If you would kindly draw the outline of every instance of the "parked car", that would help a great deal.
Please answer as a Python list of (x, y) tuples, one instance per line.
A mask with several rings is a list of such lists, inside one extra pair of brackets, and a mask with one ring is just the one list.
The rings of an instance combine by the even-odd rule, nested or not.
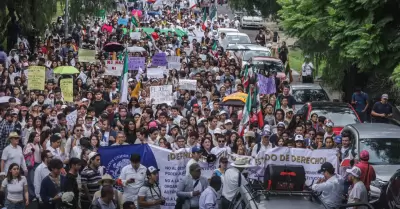
[(226, 38), (228, 42), (228, 44), (251, 44), (251, 41), (248, 35), (244, 33), (236, 32), (226, 32)]
[(250, 49), (246, 51), (241, 52), (243, 53), (238, 56), (242, 57), (242, 67), (244, 67), (252, 57), (270, 57), (271, 55), (271, 50), (267, 47), (262, 46), (257, 44), (241, 44), (244, 46)]
[(351, 124), (357, 123), (361, 123), (361, 121), (353, 107), (349, 103), (333, 102), (316, 102), (309, 102), (303, 105), (304, 106), (295, 113), (302, 115), (306, 120), (310, 120), (313, 113), (315, 113), (319, 116), (325, 116), (326, 118), (331, 120), (334, 124), (333, 130), (335, 134), (339, 134), (346, 125)]
[(329, 97), (325, 91), (321, 86), (321, 85), (317, 84), (309, 83), (311, 84), (305, 83), (300, 83), (296, 84), (291, 84), (290, 94), (293, 96), (296, 102), (295, 105), (295, 109), (298, 110), (306, 103), (308, 102), (321, 101), (330, 101)]
[(243, 16), (241, 19), (240, 23), (240, 27), (243, 29), (248, 28), (252, 28), (259, 29), (264, 27), (263, 19), (262, 17), (254, 16)]
[[(370, 123), (365, 123), (361, 124), (351, 124), (344, 127), (342, 131), (350, 133), (353, 145), (358, 153), (357, 153), (356, 160), (363, 149), (369, 151), (369, 162), (374, 168), (376, 175), (376, 180), (372, 182), (370, 186), (371, 192), (371, 203), (375, 205), (378, 203), (386, 204), (382, 197), (382, 193), (386, 192), (384, 188), (386, 188), (391, 177), (400, 167), (400, 130), (398, 126), (392, 124)], [(385, 208), (380, 206), (379, 206), (379, 208)]]
[(267, 74), (268, 72), (275, 71), (277, 72), (277, 77), (282, 81), (286, 80), (286, 75), (284, 71), (284, 66), (281, 60), (273, 57), (265, 56), (259, 56), (255, 57), (251, 57), (247, 63), (254, 66), (256, 71), (259, 72), (264, 72), (261, 74)]

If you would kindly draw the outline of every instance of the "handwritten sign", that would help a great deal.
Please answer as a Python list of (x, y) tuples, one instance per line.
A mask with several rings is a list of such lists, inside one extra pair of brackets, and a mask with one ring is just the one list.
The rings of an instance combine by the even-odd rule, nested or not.
[(122, 75), (123, 67), (123, 61), (119, 60), (107, 60), (106, 65), (107, 68), (104, 74), (105, 75), (117, 76), (117, 77)]
[(167, 61), (168, 63), (172, 62), (176, 62), (180, 63), (180, 61), (181, 57), (179, 56), (167, 56)]
[(147, 78), (151, 79), (152, 78), (161, 79), (159, 78), (164, 78), (164, 73), (165, 69), (163, 68), (148, 68), (147, 71)]
[(130, 34), (130, 38), (134, 40), (137, 40), (141, 38), (141, 33), (139, 32), (131, 32)]
[(46, 71), (44, 66), (30, 66), (28, 69), (28, 90), (44, 90), (45, 82), (45, 71)]
[(60, 82), (60, 86), (61, 90), (64, 100), (64, 101), (69, 102), (73, 102), (73, 79), (71, 78), (67, 78), (65, 79), (61, 79)]
[(179, 82), (179, 89), (188, 90), (196, 90), (197, 88), (197, 82), (196, 80), (184, 79), (180, 79)]
[(119, 24), (117, 25), (122, 25), (127, 26), (128, 22), (128, 19), (120, 18), (119, 18), (117, 23)]
[(152, 104), (161, 104), (163, 103), (172, 104), (173, 100), (172, 89), (172, 85), (164, 85), (162, 86), (150, 86), (150, 97), (152, 101)]
[(128, 70), (136, 70), (136, 71), (140, 68), (144, 69), (145, 67), (145, 63), (146, 61), (145, 57), (129, 57)]
[(152, 65), (157, 66), (167, 66), (168, 62), (167, 61), (166, 54), (164, 53), (156, 53), (152, 58)]
[(181, 69), (181, 63), (179, 62), (168, 62), (168, 69), (177, 69), (177, 70)]
[(96, 62), (95, 56), (96, 52), (95, 50), (81, 49), (79, 49), (78, 54), (79, 63), (80, 62)]

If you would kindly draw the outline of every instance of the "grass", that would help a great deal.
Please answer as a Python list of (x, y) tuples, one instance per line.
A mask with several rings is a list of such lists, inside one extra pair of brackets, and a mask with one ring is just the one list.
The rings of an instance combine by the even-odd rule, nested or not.
[(301, 67), (304, 62), (304, 56), (302, 50), (298, 48), (293, 48), (295, 49), (289, 49), (289, 64), (291, 68), (298, 72), (301, 71)]

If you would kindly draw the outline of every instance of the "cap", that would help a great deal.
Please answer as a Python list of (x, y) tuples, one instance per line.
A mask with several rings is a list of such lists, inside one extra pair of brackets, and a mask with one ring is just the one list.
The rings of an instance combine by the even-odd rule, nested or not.
[(155, 174), (157, 173), (161, 170), (154, 167), (155, 166), (150, 166), (149, 168), (148, 166), (146, 173), (147, 175), (154, 174)]
[(229, 119), (227, 120), (225, 120), (224, 124), (227, 124), (232, 123), (230, 124), (234, 123)]
[(148, 126), (150, 128), (155, 128), (153, 127), (157, 128), (158, 127), (156, 122), (154, 121), (153, 121), (149, 123)]
[(293, 113), (294, 112), (293, 109), (290, 108), (285, 111), (287, 112), (292, 112)]
[(224, 110), (223, 110), (219, 112), (219, 115), (227, 114), (228, 113)]
[(360, 167), (354, 166), (350, 169), (346, 169), (346, 172), (350, 174), (355, 177), (359, 178), (361, 175), (361, 169), (359, 168)]
[(330, 162), (326, 162), (322, 164), (320, 170), (318, 170), (318, 173), (321, 173), (326, 171), (330, 171), (330, 173), (333, 173), (334, 172), (334, 168), (333, 166)]
[(88, 160), (90, 163), (90, 159), (91, 160), (97, 156), (100, 156), (100, 154), (96, 152), (90, 152), (88, 156)]
[(342, 136), (340, 135), (336, 136), (335, 135), (334, 142), (337, 144), (341, 144), (342, 142)]
[(244, 136), (247, 137), (255, 137), (255, 133), (252, 131), (247, 131)]
[(86, 98), (84, 98), (80, 100), (82, 101), (80, 102), (85, 102), (90, 101)]
[(197, 103), (193, 105), (193, 108), (199, 108), (199, 105)]
[(302, 135), (296, 135), (295, 138), (295, 142), (298, 141), (304, 141), (304, 139)]
[(366, 150), (364, 150), (360, 152), (360, 159), (366, 161), (370, 160), (369, 159), (369, 152)]
[(384, 99), (388, 99), (388, 94), (382, 94), (381, 98)]
[(277, 128), (285, 128), (285, 123), (284, 122), (280, 122), (277, 124)]
[(333, 127), (334, 126), (333, 122), (327, 122), (326, 125), (328, 127)]
[(201, 152), (201, 148), (197, 146), (193, 146), (195, 147), (192, 147), (191, 152), (194, 153)]
[(214, 131), (214, 135), (217, 134), (222, 134), (222, 130), (220, 128), (216, 128)]

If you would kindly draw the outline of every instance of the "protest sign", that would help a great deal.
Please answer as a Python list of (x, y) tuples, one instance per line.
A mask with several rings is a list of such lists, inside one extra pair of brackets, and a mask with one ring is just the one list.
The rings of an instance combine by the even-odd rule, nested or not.
[(182, 59), (178, 56), (167, 56), (167, 61), (168, 63), (173, 62), (180, 63), (180, 59)]
[(64, 100), (64, 101), (69, 102), (73, 102), (73, 79), (71, 78), (60, 79), (60, 86), (61, 90)]
[(46, 71), (44, 66), (30, 66), (28, 69), (28, 90), (44, 90), (45, 84), (45, 76), (46, 78), (45, 71)]
[(106, 66), (107, 68), (104, 74), (105, 75), (117, 76), (117, 77), (122, 75), (123, 67), (123, 61), (119, 60), (107, 60), (106, 62)]
[(96, 52), (95, 50), (81, 49), (79, 49), (78, 54), (79, 63), (80, 62), (96, 62), (95, 56)]
[(69, 113), (66, 117), (67, 125), (69, 130), (72, 130), (76, 122), (77, 116), (77, 110), (72, 111), (74, 112)]
[(162, 68), (148, 68), (147, 71), (147, 77), (148, 79), (155, 78), (157, 79), (164, 78), (164, 69)]
[(190, 55), (190, 54), (192, 50), (189, 48), (184, 48), (184, 52), (185, 52), (187, 56)]
[(117, 23), (119, 24), (117, 25), (121, 25), (121, 24), (125, 26), (127, 26), (128, 22), (128, 19), (123, 18), (119, 18)]
[(165, 103), (169, 105), (171, 105), (173, 101), (172, 90), (172, 85), (165, 85), (161, 86), (150, 86), (150, 97), (152, 101), (152, 104), (160, 104)]
[(130, 34), (130, 38), (134, 40), (137, 40), (141, 38), (141, 33), (139, 32), (131, 32)]
[(179, 62), (168, 62), (168, 69), (175, 69), (180, 70), (181, 68), (181, 63)]
[(166, 54), (164, 53), (156, 53), (152, 58), (152, 65), (157, 66), (167, 66), (168, 62), (167, 61)]
[(203, 54), (200, 54), (199, 56), (204, 62), (207, 58), (207, 55)]
[(197, 88), (197, 80), (183, 79), (179, 79), (179, 89), (190, 90), (196, 90)]
[(145, 57), (129, 57), (128, 70), (138, 70), (140, 68), (145, 69)]

